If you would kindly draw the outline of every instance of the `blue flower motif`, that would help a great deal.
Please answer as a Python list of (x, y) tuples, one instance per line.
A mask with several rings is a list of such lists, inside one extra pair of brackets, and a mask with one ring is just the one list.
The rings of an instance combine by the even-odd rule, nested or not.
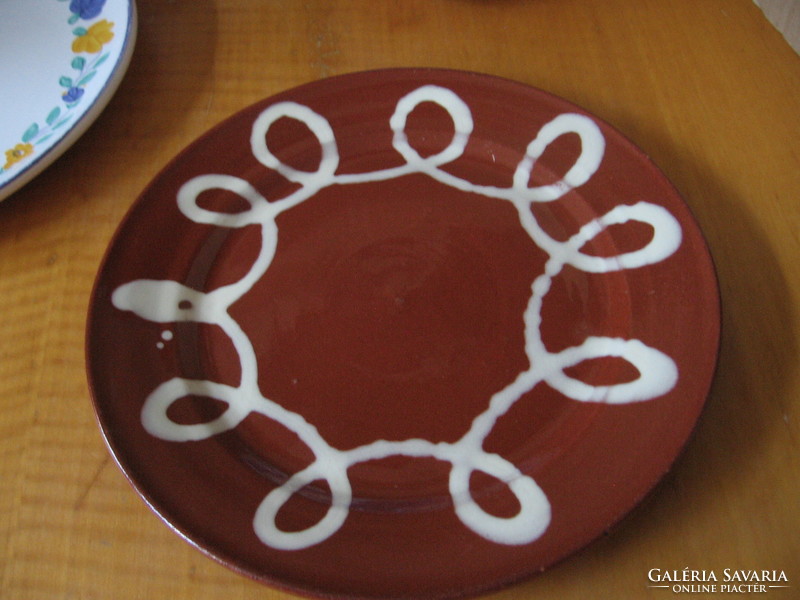
[(71, 12), (86, 20), (92, 19), (98, 16), (102, 11), (106, 0), (71, 0), (70, 7)]
[(82, 97), (84, 93), (84, 89), (79, 87), (70, 87), (67, 91), (63, 93), (62, 97), (64, 101), (68, 104), (76, 102)]

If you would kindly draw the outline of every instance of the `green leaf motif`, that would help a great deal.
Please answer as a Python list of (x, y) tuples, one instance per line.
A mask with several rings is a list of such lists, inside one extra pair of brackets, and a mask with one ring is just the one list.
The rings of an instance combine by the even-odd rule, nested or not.
[(70, 120), (72, 115), (66, 115), (64, 118), (53, 125), (53, 130), (56, 130), (60, 128), (64, 125)]
[(86, 63), (86, 59), (84, 57), (80, 56), (76, 56), (72, 61), (71, 65), (75, 69), (79, 71), (83, 69)]
[(96, 68), (102, 64), (109, 58), (110, 54), (111, 53), (106, 53), (99, 58), (94, 65), (94, 68)]
[(79, 80), (79, 81), (76, 85), (76, 87), (82, 87), (84, 86), (96, 75), (97, 71), (91, 71), (91, 72)]
[(22, 137), (22, 142), (26, 143), (30, 142), (39, 132), (39, 128), (38, 124), (34, 123), (25, 131)]
[(70, 77), (63, 76), (59, 79), (59, 83), (62, 87), (66, 88), (70, 88), (73, 87), (73, 81)]
[(51, 125), (57, 120), (60, 115), (61, 111), (59, 107), (56, 107), (49, 113), (46, 119), (46, 124)]
[(85, 36), (86, 35), (88, 31), (86, 28), (82, 27), (77, 27), (73, 30), (73, 34), (79, 37)]

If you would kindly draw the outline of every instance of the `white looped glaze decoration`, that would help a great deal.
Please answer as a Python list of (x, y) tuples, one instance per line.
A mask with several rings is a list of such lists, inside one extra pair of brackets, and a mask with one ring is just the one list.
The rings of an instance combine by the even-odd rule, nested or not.
[[(274, 105), (262, 112), (255, 122), (252, 130), (251, 145), (254, 156), (266, 167), (274, 169), (291, 181), (313, 187), (315, 182), (321, 182), (333, 177), (338, 165), (339, 158), (333, 131), (325, 119), (305, 106), (292, 102), (282, 102)], [(271, 126), (279, 119), (284, 117), (292, 118), (302, 122), (307, 126), (317, 139), (322, 151), (322, 158), (316, 172), (307, 172), (298, 170), (284, 164), (269, 150), (266, 140), (266, 135)]]
[[(142, 410), (142, 425), (155, 437), (176, 442), (199, 441), (236, 427), (251, 413), (260, 413), (296, 433), (316, 457), (311, 464), (265, 496), (254, 517), (254, 531), (265, 545), (284, 550), (298, 550), (323, 542), (340, 528), (348, 517), (352, 495), (347, 469), (358, 463), (394, 456), (429, 457), (452, 464), (449, 487), (456, 514), (465, 526), (486, 539), (499, 544), (528, 544), (546, 532), (552, 515), (549, 500), (537, 483), (507, 460), (482, 448), (496, 421), (531, 388), (543, 382), (575, 401), (617, 404), (646, 401), (670, 392), (679, 378), (673, 359), (638, 340), (591, 336), (581, 344), (553, 354), (546, 349), (540, 334), (542, 303), (553, 281), (567, 265), (586, 272), (605, 273), (651, 265), (671, 256), (681, 244), (681, 227), (665, 208), (645, 202), (619, 206), (588, 223), (565, 242), (554, 240), (541, 228), (530, 210), (530, 202), (551, 202), (591, 179), (602, 161), (606, 143), (600, 129), (588, 116), (564, 113), (542, 126), (517, 167), (511, 188), (476, 185), (438, 168), (463, 155), (474, 125), (469, 107), (451, 90), (427, 84), (401, 98), (390, 121), (394, 148), (407, 162), (399, 167), (358, 174), (337, 174), (339, 155), (334, 133), (326, 118), (295, 102), (279, 102), (263, 111), (252, 126), (251, 149), (259, 162), (301, 186), (282, 200), (267, 201), (249, 182), (229, 175), (205, 174), (185, 182), (176, 198), (182, 213), (195, 222), (233, 228), (256, 224), (262, 228), (262, 248), (251, 269), (240, 281), (203, 293), (173, 281), (136, 280), (118, 287), (112, 295), (113, 306), (157, 323), (192, 321), (217, 325), (231, 340), (240, 360), (242, 373), (239, 387), (177, 378), (162, 383), (147, 397)], [(523, 229), (548, 256), (544, 272), (532, 282), (531, 296), (524, 314), (526, 351), (530, 367), (505, 388), (497, 391), (461, 438), (453, 443), (414, 439), (391, 441), (382, 439), (345, 451), (333, 448), (303, 416), (262, 395), (258, 385), (258, 364), (252, 343), (227, 309), (249, 291), (269, 268), (277, 246), (278, 232), (275, 217), (329, 186), (394, 179), (412, 173), (422, 173), (448, 186), (514, 204)], [(301, 120), (318, 140), (322, 156), (316, 172), (300, 171), (282, 163), (267, 146), (266, 133), (279, 118)], [(410, 144), (404, 132), (409, 114), (422, 102), (435, 102), (450, 114), (455, 132), (446, 149), (424, 159)], [(331, 492), (331, 505), (322, 519), (303, 531), (282, 531), (275, 524), (277, 513), (296, 492), (316, 481), (325, 481)], [(589, 256), (580, 250), (608, 226), (641, 221), (653, 228), (653, 238), (640, 249), (610, 257)], [(530, 188), (529, 181), (534, 164), (556, 138), (574, 132), (581, 140), (580, 154), (558, 183)], [(488, 514), (474, 499), (469, 487), (470, 475), (478, 470), (505, 483), (520, 503), (520, 511), (510, 519)], [(603, 357), (620, 357), (638, 369), (638, 379), (613, 385), (594, 386), (566, 375), (565, 370), (586, 360)], [(175, 401), (191, 395), (223, 401), (228, 407), (211, 422), (180, 425), (169, 418), (168, 409)], [(223, 190), (239, 195), (250, 207), (240, 213), (219, 213), (197, 205), (199, 195), (210, 190)]]
[[(598, 168), (604, 152), (605, 142), (602, 134), (593, 121), (583, 116), (575, 114), (562, 114), (543, 126), (536, 137), (528, 146), (525, 156), (518, 166), (514, 176), (514, 188), (521, 200), (544, 202), (551, 201), (559, 198), (572, 189), (586, 183)], [(529, 188), (528, 184), (534, 164), (542, 155), (549, 144), (559, 137), (568, 133), (577, 133), (581, 140), (582, 151), (575, 163), (563, 177), (561, 181), (548, 185)]]
[[(455, 160), (462, 155), (473, 128), (473, 123), (470, 110), (467, 106), (459, 97), (449, 90), (436, 86), (429, 85), (420, 88), (402, 98), (398, 103), (396, 110), (390, 121), (390, 125), (394, 133), (393, 144), (396, 150), (406, 159), (407, 163), (417, 166), (421, 171), (425, 167), (436, 167)], [(414, 109), (423, 102), (434, 102), (440, 105), (449, 113), (454, 125), (454, 135), (448, 146), (441, 152), (423, 159), (409, 144), (405, 132), (407, 118)]]

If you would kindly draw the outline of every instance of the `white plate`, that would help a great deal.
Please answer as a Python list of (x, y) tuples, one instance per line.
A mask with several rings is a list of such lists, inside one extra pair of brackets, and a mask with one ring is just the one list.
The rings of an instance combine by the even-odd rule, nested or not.
[(47, 167), (83, 134), (107, 104), (125, 73), (133, 50), (136, 28), (135, 0), (0, 0), (0, 53), (4, 58), (0, 63), (0, 151), (0, 201), (17, 190)]

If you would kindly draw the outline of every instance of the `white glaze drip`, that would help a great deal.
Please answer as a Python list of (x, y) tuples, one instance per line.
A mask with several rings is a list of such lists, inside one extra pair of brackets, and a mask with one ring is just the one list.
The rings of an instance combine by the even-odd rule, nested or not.
[[(265, 415), (297, 434), (316, 457), (312, 463), (266, 496), (254, 516), (254, 530), (263, 543), (278, 549), (295, 550), (318, 544), (334, 534), (347, 519), (352, 495), (347, 469), (358, 463), (394, 456), (431, 457), (451, 464), (449, 487), (457, 517), (478, 535), (500, 544), (527, 544), (539, 538), (550, 524), (550, 501), (536, 482), (506, 459), (483, 449), (483, 443), (498, 419), (535, 386), (543, 382), (575, 401), (617, 404), (650, 400), (671, 391), (679, 376), (673, 359), (637, 340), (590, 336), (582, 344), (554, 353), (548, 352), (540, 336), (542, 303), (555, 277), (568, 265), (585, 272), (604, 273), (641, 267), (665, 260), (681, 245), (681, 228), (673, 216), (662, 207), (645, 202), (619, 206), (588, 223), (565, 242), (556, 241), (543, 231), (529, 207), (532, 202), (551, 202), (590, 180), (601, 163), (606, 143), (598, 126), (586, 116), (566, 113), (543, 125), (516, 168), (511, 188), (477, 185), (439, 169), (463, 154), (474, 125), (470, 109), (453, 91), (428, 84), (400, 98), (390, 122), (395, 150), (406, 160), (402, 166), (365, 173), (337, 175), (339, 156), (334, 132), (326, 119), (305, 106), (285, 101), (266, 108), (253, 123), (250, 148), (258, 161), (301, 187), (289, 196), (269, 203), (248, 181), (228, 175), (206, 174), (187, 181), (176, 196), (179, 209), (194, 222), (232, 228), (260, 225), (263, 245), (251, 269), (241, 280), (209, 292), (196, 291), (175, 281), (136, 280), (118, 287), (111, 296), (113, 305), (156, 323), (188, 321), (218, 325), (232, 341), (241, 362), (242, 374), (238, 388), (213, 382), (174, 378), (158, 386), (146, 399), (141, 414), (144, 429), (160, 439), (181, 442), (202, 440), (235, 427), (252, 412)], [(279, 240), (275, 218), (329, 186), (387, 180), (420, 172), (450, 187), (514, 204), (521, 224), (534, 243), (549, 255), (544, 272), (532, 282), (530, 299), (524, 314), (525, 350), (531, 366), (487, 400), (487, 409), (476, 417), (461, 439), (453, 443), (436, 443), (425, 439), (379, 440), (344, 452), (329, 445), (314, 425), (300, 415), (263, 396), (258, 388), (258, 365), (252, 342), (227, 310), (248, 291), (269, 268)], [(268, 149), (265, 136), (276, 120), (286, 117), (303, 122), (320, 144), (321, 158), (317, 171), (305, 172), (284, 164)], [(409, 115), (422, 102), (434, 102), (446, 110), (454, 123), (454, 135), (446, 149), (424, 159), (408, 142), (404, 129)], [(275, 524), (276, 515), (295, 492), (315, 481), (326, 481), (332, 496), (329, 510), (319, 522), (302, 531), (283, 532)], [(586, 243), (610, 226), (634, 221), (651, 225), (654, 237), (641, 249), (610, 257), (591, 256), (580, 252)], [(550, 143), (567, 133), (576, 133), (581, 141), (580, 155), (558, 183), (530, 188), (531, 171)], [(475, 470), (502, 480), (519, 501), (521, 510), (509, 519), (486, 513), (471, 496), (469, 480)], [(565, 369), (597, 357), (621, 357), (639, 371), (638, 379), (617, 385), (593, 386), (565, 374)], [(210, 422), (186, 425), (173, 422), (166, 412), (173, 402), (188, 395), (213, 398), (227, 404), (226, 411)], [(250, 208), (236, 214), (218, 213), (198, 206), (198, 195), (212, 189), (228, 190), (245, 200)]]

